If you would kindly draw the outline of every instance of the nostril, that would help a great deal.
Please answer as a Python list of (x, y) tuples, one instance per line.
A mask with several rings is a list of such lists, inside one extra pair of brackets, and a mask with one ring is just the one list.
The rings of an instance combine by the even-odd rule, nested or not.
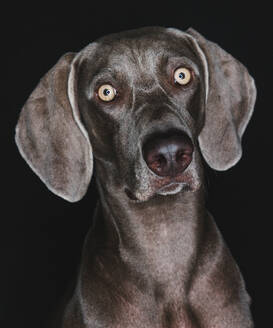
[(179, 150), (176, 155), (176, 161), (178, 162), (182, 162), (190, 160), (192, 156), (192, 151), (188, 150)]
[(167, 160), (163, 154), (158, 154), (151, 159), (153, 160), (148, 160), (149, 167), (152, 171), (157, 172), (162, 172), (167, 165)]
[(176, 155), (176, 161), (178, 162), (183, 161), (183, 158), (184, 160), (186, 156), (187, 158), (187, 156), (184, 152), (183, 150), (179, 150)]
[(189, 165), (192, 160), (192, 152), (188, 151), (182, 151), (184, 150), (180, 151), (179, 151), (176, 156), (176, 162), (177, 168), (178, 170), (183, 169), (185, 170), (188, 165)]

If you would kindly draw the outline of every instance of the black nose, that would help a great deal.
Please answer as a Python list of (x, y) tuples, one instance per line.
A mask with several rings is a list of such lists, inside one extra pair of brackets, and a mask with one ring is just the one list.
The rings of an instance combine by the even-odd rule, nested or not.
[(193, 149), (193, 145), (190, 139), (187, 135), (180, 133), (172, 133), (170, 134), (160, 134), (154, 135), (149, 138), (145, 142), (143, 146), (143, 155), (146, 162), (151, 171), (152, 171), (159, 176), (169, 176), (174, 177), (183, 172), (188, 166), (192, 160)]

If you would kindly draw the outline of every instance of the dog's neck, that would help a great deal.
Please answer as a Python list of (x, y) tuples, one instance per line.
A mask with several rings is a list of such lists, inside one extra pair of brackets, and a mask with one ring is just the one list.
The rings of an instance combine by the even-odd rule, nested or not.
[[(98, 175), (97, 181), (100, 197), (100, 204), (96, 219), (95, 230), (97, 224), (99, 231), (95, 232), (92, 236), (102, 235), (99, 245), (107, 245), (118, 250), (118, 255), (123, 263), (125, 263), (131, 270), (136, 271), (148, 279), (152, 279), (162, 284), (166, 283), (177, 276), (180, 280), (187, 281), (187, 276), (190, 277), (191, 271), (194, 266), (202, 232), (204, 211), (204, 200), (203, 193), (200, 189), (194, 192), (189, 191), (181, 192), (175, 195), (163, 196), (158, 195), (145, 202), (139, 203), (130, 200), (122, 188), (119, 188), (110, 183), (108, 185), (100, 183), (106, 179), (100, 179)], [(107, 181), (112, 182), (110, 177)]]

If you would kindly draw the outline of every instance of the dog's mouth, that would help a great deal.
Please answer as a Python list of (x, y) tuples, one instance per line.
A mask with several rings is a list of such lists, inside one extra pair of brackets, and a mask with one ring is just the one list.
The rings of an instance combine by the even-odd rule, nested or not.
[(130, 200), (135, 201), (139, 201), (139, 199), (132, 193), (130, 189), (126, 188), (124, 189), (125, 193)]
[(124, 189), (125, 193), (130, 200), (138, 202), (146, 201), (156, 195), (162, 195), (164, 196), (173, 195), (177, 194), (181, 192), (191, 191), (195, 188), (192, 188), (192, 184), (190, 180), (184, 177), (180, 177), (180, 181), (177, 181), (173, 179), (166, 179), (159, 181), (154, 181), (150, 187), (146, 192), (146, 190), (142, 192), (140, 191), (133, 192), (128, 188), (127, 187)]
[(190, 189), (190, 187), (188, 183), (184, 183), (172, 182), (164, 186), (158, 190), (157, 189), (156, 194), (165, 195), (171, 195), (176, 194), (183, 190), (185, 191)]
[(179, 192), (193, 191), (197, 189), (199, 185), (199, 180), (196, 164), (196, 155), (194, 151), (194, 144), (186, 133), (182, 131), (172, 129), (164, 133), (156, 134), (154, 133), (145, 139), (141, 146), (139, 160), (135, 162), (135, 181), (128, 181), (125, 193), (130, 200), (140, 202), (146, 201), (157, 195), (161, 195), (165, 196), (178, 194)]

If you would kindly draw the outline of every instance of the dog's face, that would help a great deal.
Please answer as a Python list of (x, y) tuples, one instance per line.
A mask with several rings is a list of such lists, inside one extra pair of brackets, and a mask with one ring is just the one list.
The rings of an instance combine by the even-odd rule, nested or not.
[(77, 76), (78, 104), (84, 125), (88, 133), (93, 149), (94, 157), (99, 159), (98, 166), (101, 160), (111, 162), (111, 174), (115, 174), (117, 182), (132, 200), (145, 200), (157, 193), (163, 194), (176, 193), (182, 190), (194, 190), (200, 185), (200, 164), (197, 139), (203, 121), (205, 100), (205, 76), (204, 68), (197, 52), (187, 38), (182, 38), (165, 29), (158, 33), (158, 29), (144, 29), (127, 32), (104, 38), (86, 48), (78, 59)]
[[(45, 77), (45, 81), (38, 86), (24, 108), (17, 129), (17, 143), (22, 154), (34, 170), (53, 192), (71, 201), (78, 200), (85, 192), (92, 173), (92, 153), (98, 164), (108, 168), (107, 174), (112, 176), (112, 181), (124, 191), (131, 200), (144, 201), (156, 194), (165, 195), (188, 191), (193, 191), (200, 187), (202, 178), (201, 153), (211, 167), (220, 170), (227, 169), (239, 160), (241, 153), (240, 139), (252, 112), (255, 99), (255, 88), (252, 80), (244, 67), (216, 45), (206, 40), (195, 31), (190, 30), (186, 33), (174, 29), (156, 28), (146, 28), (107, 36), (91, 44), (76, 55), (69, 54)], [(44, 164), (46, 138), (50, 140), (50, 147), (46, 147), (50, 163)], [(47, 134), (43, 141), (37, 141), (43, 134)], [(49, 126), (41, 123), (46, 119)], [(42, 96), (46, 97), (41, 103)]]

